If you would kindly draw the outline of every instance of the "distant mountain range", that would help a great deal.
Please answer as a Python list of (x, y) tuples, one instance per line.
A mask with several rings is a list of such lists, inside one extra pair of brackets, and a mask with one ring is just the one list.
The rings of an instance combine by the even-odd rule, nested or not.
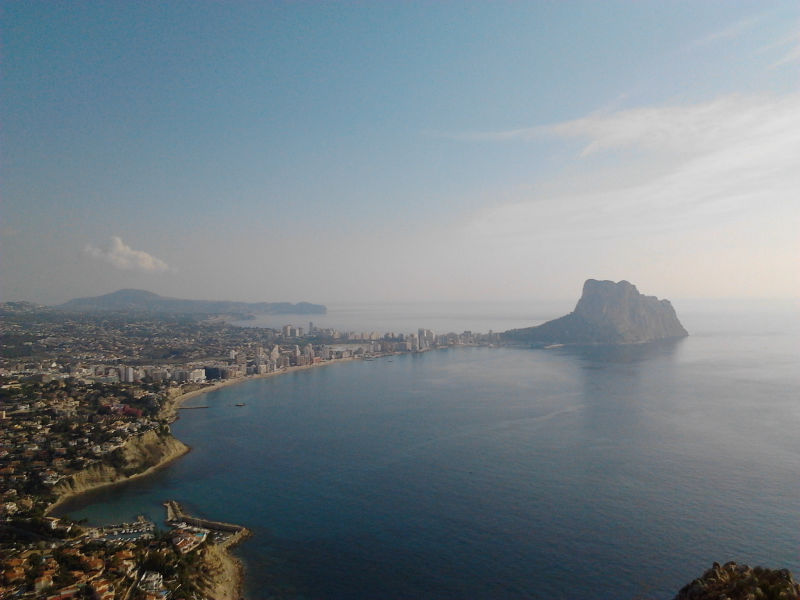
[(670, 301), (640, 294), (636, 287), (627, 281), (614, 282), (590, 279), (585, 282), (582, 295), (573, 312), (560, 318), (549, 321), (539, 326), (507, 331), (502, 335), (505, 340), (529, 343), (556, 344), (622, 344), (647, 342), (664, 339), (681, 338), (689, 335), (678, 319)]
[(131, 289), (123, 289), (112, 293), (94, 297), (74, 299), (55, 307), (60, 310), (85, 312), (94, 311), (123, 311), (165, 313), (200, 314), (325, 314), (327, 310), (325, 305), (302, 302), (298, 303), (278, 302), (262, 302), (252, 303), (229, 301), (190, 300), (164, 297), (148, 291)]

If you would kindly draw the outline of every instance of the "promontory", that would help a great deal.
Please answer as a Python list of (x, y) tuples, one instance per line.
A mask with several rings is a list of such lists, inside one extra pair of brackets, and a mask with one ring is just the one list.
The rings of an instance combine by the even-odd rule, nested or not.
[(297, 303), (281, 302), (251, 302), (190, 300), (166, 297), (144, 290), (123, 289), (100, 296), (74, 299), (55, 307), (60, 310), (78, 312), (119, 311), (127, 313), (206, 314), (325, 314), (327, 309), (324, 305), (301, 302)]
[(623, 280), (618, 282), (589, 279), (584, 283), (582, 295), (573, 312), (538, 326), (506, 331), (503, 335), (504, 341), (513, 342), (552, 344), (628, 344), (686, 337), (688, 333), (679, 320), (670, 301), (640, 294), (635, 285)]

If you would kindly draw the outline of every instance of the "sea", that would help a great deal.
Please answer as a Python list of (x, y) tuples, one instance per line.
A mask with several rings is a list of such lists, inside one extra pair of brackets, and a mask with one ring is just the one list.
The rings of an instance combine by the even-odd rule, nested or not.
[[(128, 521), (141, 514), (163, 524), (163, 500), (176, 499), (197, 515), (246, 525), (255, 535), (234, 550), (246, 567), (246, 597), (250, 599), (637, 599), (668, 600), (717, 560), (789, 569), (800, 577), (800, 307), (797, 302), (673, 302), (690, 337), (678, 341), (631, 346), (578, 348), (466, 347), (340, 363), (223, 388), (190, 401), (207, 409), (183, 411), (172, 432), (193, 450), (153, 475), (79, 497), (62, 506), (59, 513), (98, 524)], [(411, 305), (333, 307), (318, 325), (366, 331), (500, 331), (568, 313), (571, 307), (506, 305), (454, 306)]]

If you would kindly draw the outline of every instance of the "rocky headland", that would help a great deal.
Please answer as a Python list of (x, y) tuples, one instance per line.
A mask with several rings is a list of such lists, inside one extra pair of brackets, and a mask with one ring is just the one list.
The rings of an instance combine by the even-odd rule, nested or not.
[(786, 569), (776, 570), (760, 567), (751, 567), (733, 562), (729, 562), (723, 565), (716, 563), (700, 577), (682, 588), (674, 600), (796, 600), (800, 598), (800, 585), (794, 581), (792, 574)]
[(589, 279), (584, 283), (582, 295), (572, 313), (537, 326), (506, 331), (502, 336), (505, 341), (512, 342), (555, 344), (631, 344), (686, 337), (688, 333), (678, 319), (674, 309), (668, 300), (660, 300), (653, 296), (642, 295), (635, 286), (627, 281), (614, 282)]
[(243, 598), (244, 567), (241, 562), (231, 554), (227, 547), (212, 544), (205, 547), (202, 552), (202, 567), (199, 585), (208, 598), (215, 600), (238, 600)]
[(53, 487), (53, 492), (57, 497), (57, 501), (49, 507), (48, 512), (71, 497), (97, 488), (122, 482), (132, 478), (144, 476), (187, 453), (190, 449), (187, 445), (174, 437), (170, 433), (152, 430), (143, 434), (129, 438), (121, 448), (123, 460), (119, 467), (104, 463), (95, 464), (61, 481)]
[(201, 314), (205, 315), (224, 314), (250, 315), (255, 314), (325, 314), (327, 309), (324, 305), (305, 302), (294, 303), (284, 302), (257, 302), (253, 303), (230, 301), (187, 300), (161, 296), (146, 290), (124, 289), (100, 296), (74, 299), (55, 307), (60, 310), (80, 312), (109, 311), (123, 311), (127, 314), (141, 312), (175, 314)]

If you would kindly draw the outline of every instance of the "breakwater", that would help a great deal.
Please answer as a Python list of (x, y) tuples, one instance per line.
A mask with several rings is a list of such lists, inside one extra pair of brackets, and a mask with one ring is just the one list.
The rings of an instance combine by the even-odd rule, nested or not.
[(249, 531), (243, 526), (224, 522), (209, 520), (191, 516), (185, 513), (181, 505), (177, 501), (169, 500), (164, 503), (167, 514), (166, 522), (171, 525), (182, 522), (192, 526), (232, 534), (238, 534)]
[(230, 553), (230, 548), (250, 536), (251, 532), (245, 527), (229, 523), (194, 517), (185, 513), (182, 507), (177, 501), (169, 500), (163, 503), (166, 510), (166, 523), (179, 529), (190, 527), (203, 529), (210, 533), (209, 538), (213, 543), (205, 547), (201, 553), (205, 574), (200, 579), (200, 587), (205, 590), (207, 597), (223, 600), (241, 599), (244, 574), (243, 564)]

